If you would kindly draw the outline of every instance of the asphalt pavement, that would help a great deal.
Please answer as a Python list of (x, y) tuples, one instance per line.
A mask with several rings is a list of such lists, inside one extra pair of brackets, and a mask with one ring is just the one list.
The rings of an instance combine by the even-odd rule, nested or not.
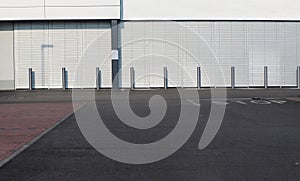
[[(130, 180), (195, 180), (238, 181), (259, 180), (281, 181), (285, 180), (294, 181), (300, 180), (300, 104), (299, 96), (300, 90), (296, 89), (240, 89), (232, 90), (228, 89), (227, 94), (225, 115), (221, 127), (214, 140), (203, 150), (198, 150), (198, 145), (209, 116), (212, 103), (209, 90), (199, 90), (200, 104), (196, 103), (192, 106), (198, 106), (200, 111), (198, 123), (191, 137), (177, 152), (163, 160), (149, 164), (137, 165), (121, 163), (110, 159), (95, 150), (84, 138), (73, 115), (64, 121), (58, 126), (9, 162), (0, 169), (0, 180)], [(148, 130), (140, 130), (129, 127), (120, 120), (112, 108), (109, 90), (96, 91), (96, 102), (98, 110), (107, 128), (120, 139), (137, 144), (151, 143), (167, 136), (174, 128), (180, 115), (180, 99), (176, 89), (139, 90), (130, 92), (130, 106), (135, 113), (142, 117), (151, 114), (148, 102), (153, 95), (160, 95), (165, 98), (168, 108), (164, 119), (156, 126)], [(0, 103), (33, 102), (67, 102), (72, 100), (71, 91), (45, 90), (38, 91), (17, 91), (0, 93)]]

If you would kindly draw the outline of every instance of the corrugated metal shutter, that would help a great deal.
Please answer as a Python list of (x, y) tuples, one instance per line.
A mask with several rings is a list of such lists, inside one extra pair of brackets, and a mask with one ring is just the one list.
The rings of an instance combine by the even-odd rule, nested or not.
[[(225, 86), (230, 86), (231, 82), (231, 66), (235, 67), (236, 86), (241, 87), (255, 87), (264, 85), (264, 66), (268, 66), (268, 77), (269, 86), (296, 86), (296, 68), (300, 63), (300, 24), (295, 22), (259, 22), (201, 21), (180, 21), (176, 23), (165, 21), (131, 21), (125, 22), (121, 31), (122, 67), (122, 87), (129, 87), (129, 67), (135, 67), (136, 74), (136, 87), (163, 87), (163, 67), (167, 65), (170, 80), (169, 85), (172, 87), (196, 87), (196, 66), (202, 66), (202, 86), (212, 87)], [(137, 77), (145, 74), (149, 75), (147, 78), (139, 79)], [(186, 72), (192, 78), (189, 78), (182, 72)], [(195, 41), (195, 36), (199, 36), (200, 40)], [(218, 71), (217, 66), (221, 69), (222, 73)]]
[[(110, 26), (109, 22), (84, 22), (53, 21), (49, 22), (28, 22), (15, 24), (15, 45), (16, 79), (16, 89), (28, 88), (28, 68), (32, 67), (35, 74), (35, 80), (34, 82), (35, 88), (62, 88), (61, 72), (62, 67), (66, 67), (67, 73), (67, 88), (96, 88), (96, 77), (95, 71), (96, 67), (101, 67), (102, 75), (102, 87), (111, 87), (111, 63), (110, 59), (111, 49), (111, 41)], [(73, 82), (76, 72), (80, 75), (75, 85)], [(89, 46), (90, 48), (89, 53), (84, 54)], [(80, 62), (80, 69), (76, 69)]]
[(61, 67), (65, 66), (65, 38), (65, 22), (52, 22), (54, 23), (50, 23), (49, 29), (51, 30), (49, 33), (51, 45), (53, 45), (53, 47), (52, 48), (48, 48), (50, 53), (49, 54), (51, 55), (49, 59), (50, 63), (50, 82), (51, 88), (60, 88), (62, 87), (61, 72)]
[[(247, 28), (247, 23), (245, 22), (233, 22), (235, 23), (231, 23), (231, 34), (232, 40), (231, 38), (232, 43), (231, 54), (231, 65), (229, 66), (234, 66), (235, 68), (236, 80), (235, 84), (239, 87), (248, 87), (249, 85), (249, 59), (248, 44), (247, 37), (248, 39)], [(229, 72), (228, 69), (227, 72)]]
[(281, 48), (280, 55), (279, 60), (280, 58), (280, 68), (279, 72), (281, 73), (280, 80), (281, 85), (284, 86), (294, 86), (296, 83), (296, 76), (295, 76), (297, 69), (296, 71), (296, 66), (300, 65), (299, 51), (300, 45), (300, 34), (299, 27), (300, 27), (299, 23), (291, 22), (282, 22), (281, 25), (282, 29), (281, 30), (283, 35), (282, 38), (282, 44), (283, 48)]

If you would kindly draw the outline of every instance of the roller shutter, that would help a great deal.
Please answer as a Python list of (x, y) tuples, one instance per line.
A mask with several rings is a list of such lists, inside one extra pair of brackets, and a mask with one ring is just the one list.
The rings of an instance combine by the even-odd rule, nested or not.
[[(42, 22), (27, 22), (15, 23), (15, 53), (16, 75), (16, 88), (21, 89), (28, 88), (28, 68), (32, 68), (34, 72), (34, 88), (62, 88), (61, 72), (62, 67), (65, 67), (67, 71), (67, 84), (68, 88), (96, 88), (96, 75), (95, 73), (96, 67), (101, 67), (102, 76), (101, 87), (111, 87), (111, 61), (107, 61), (111, 53), (111, 44), (110, 23), (101, 21), (49, 21), (51, 22), (44, 21)], [(98, 51), (87, 56), (83, 56), (87, 49), (91, 44), (94, 49)], [(82, 63), (76, 74), (80, 74), (80, 78), (75, 85), (73, 84), (78, 64)]]
[[(136, 74), (136, 87), (163, 87), (163, 67), (168, 67), (169, 87), (196, 87), (197, 78), (196, 70), (199, 65), (202, 69), (202, 86), (209, 87), (230, 86), (231, 82), (231, 67), (235, 66), (235, 76), (236, 80), (235, 85), (238, 87), (258, 87), (264, 85), (264, 66), (268, 66), (268, 77), (269, 86), (296, 86), (296, 67), (300, 65), (300, 24), (297, 22), (289, 22), (221, 21), (180, 21), (176, 22), (164, 21), (127, 21), (123, 23), (120, 35), (122, 55), (122, 79), (121, 83), (122, 87), (130, 87), (129, 67), (134, 67)], [(197, 36), (199, 40), (195, 41)]]

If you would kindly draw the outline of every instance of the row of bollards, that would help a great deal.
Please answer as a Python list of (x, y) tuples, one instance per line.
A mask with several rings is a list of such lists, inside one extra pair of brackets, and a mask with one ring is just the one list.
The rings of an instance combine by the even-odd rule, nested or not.
[[(236, 83), (235, 68), (233, 65), (231, 68), (231, 86), (229, 86), (233, 89), (236, 88)], [(269, 87), (268, 78), (268, 66), (264, 66), (264, 88), (268, 88)], [(131, 89), (134, 89), (135, 87), (134, 68), (132, 67), (130, 67), (130, 75)], [(197, 88), (200, 89), (202, 88), (201, 81), (201, 67), (197, 67)], [(167, 89), (168, 87), (168, 71), (167, 67), (164, 67), (163, 71), (164, 73), (164, 89)], [(298, 66), (297, 69), (297, 88), (299, 88), (300, 90), (300, 66)]]
[[(130, 89), (135, 89), (135, 72), (134, 67), (130, 67)], [(62, 89), (65, 90), (67, 89), (67, 72), (65, 67), (63, 67), (62, 70)], [(101, 71), (99, 67), (97, 67), (96, 70), (96, 89), (99, 90), (101, 86)], [(29, 76), (29, 90), (33, 90), (33, 88), (34, 76), (33, 78), (34, 73), (32, 68), (28, 68)], [(235, 67), (231, 67), (231, 87), (233, 90), (236, 86), (235, 84), (236, 80), (235, 71)], [(268, 88), (269, 87), (268, 82), (268, 66), (264, 66), (264, 88)], [(164, 77), (164, 89), (168, 89), (168, 71), (167, 67), (163, 67)], [(201, 67), (197, 67), (197, 88), (201, 90), (202, 85), (201, 84)], [(296, 77), (297, 83), (297, 88), (299, 88), (300, 90), (300, 66), (297, 66), (297, 79)]]
[[(28, 69), (29, 77), (29, 90), (33, 90), (34, 88), (34, 76), (33, 78), (34, 72), (32, 68), (30, 68)], [(67, 72), (65, 67), (63, 67), (62, 70), (62, 89), (65, 90), (67, 89)]]

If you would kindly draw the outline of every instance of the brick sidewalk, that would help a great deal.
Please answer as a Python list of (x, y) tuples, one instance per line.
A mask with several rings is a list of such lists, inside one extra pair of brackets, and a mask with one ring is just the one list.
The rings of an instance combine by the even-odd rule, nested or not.
[(294, 97), (290, 98), (287, 98), (287, 100), (297, 101), (300, 102), (300, 97)]
[(0, 161), (6, 158), (24, 145), (29, 142), (36, 137), (69, 114), (73, 112), (73, 107), (71, 102), (67, 103), (31, 103), (9, 104), (0, 104)]

